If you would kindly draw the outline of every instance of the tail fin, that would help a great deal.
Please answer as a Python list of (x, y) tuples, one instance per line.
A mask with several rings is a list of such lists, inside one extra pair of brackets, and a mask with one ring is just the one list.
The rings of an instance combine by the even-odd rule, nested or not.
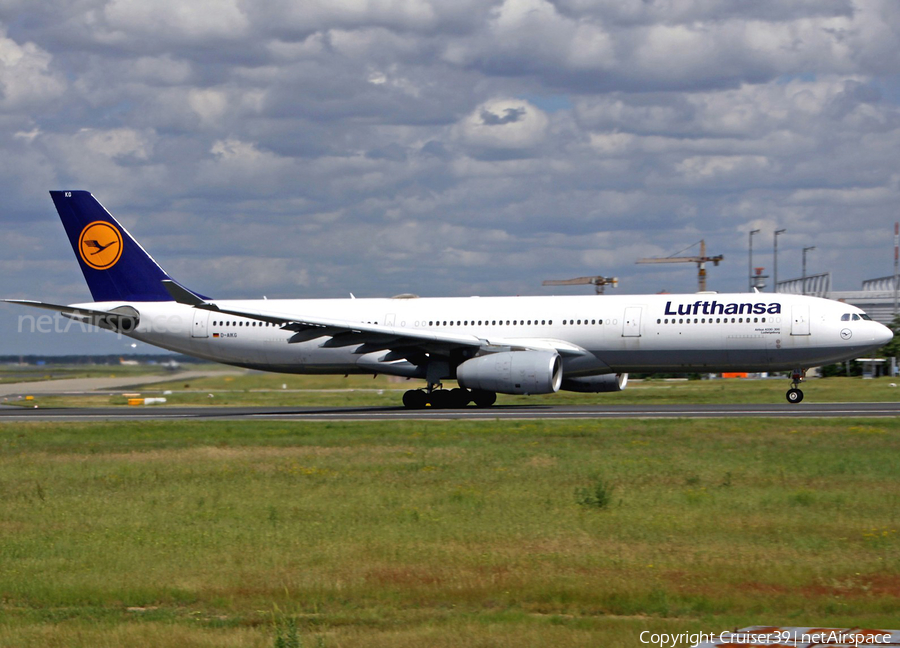
[(64, 226), (94, 300), (98, 302), (115, 301), (173, 301), (162, 281), (172, 279), (118, 222), (103, 207), (88, 191), (51, 191), (51, 196)]

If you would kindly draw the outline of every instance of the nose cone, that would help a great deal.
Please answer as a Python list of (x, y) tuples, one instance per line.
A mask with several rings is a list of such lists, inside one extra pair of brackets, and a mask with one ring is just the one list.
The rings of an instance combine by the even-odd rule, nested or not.
[(886, 326), (877, 323), (877, 328), (874, 334), (875, 340), (880, 347), (888, 343), (892, 340), (894, 336), (892, 331)]

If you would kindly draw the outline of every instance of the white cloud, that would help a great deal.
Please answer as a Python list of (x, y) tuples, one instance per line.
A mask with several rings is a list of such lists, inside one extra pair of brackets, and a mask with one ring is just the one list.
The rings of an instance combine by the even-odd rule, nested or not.
[(228, 108), (228, 97), (223, 91), (209, 88), (190, 90), (188, 94), (188, 103), (190, 107), (200, 118), (201, 124), (208, 125), (215, 125), (219, 123), (225, 115)]
[(444, 26), (453, 29), (463, 25), (476, 23), (486, 9), (485, 3), (477, 0), (457, 0), (451, 3), (438, 0), (310, 0), (300, 3), (289, 0), (257, 0), (247, 5), (247, 11), (258, 22), (280, 33), (291, 33), (302, 34), (330, 28), (351, 29), (362, 27), (384, 27), (396, 30), (430, 32)]
[(687, 158), (677, 165), (676, 170), (685, 176), (689, 182), (706, 182), (720, 180), (725, 177), (745, 176), (761, 171), (766, 172), (772, 170), (770, 160), (763, 156), (696, 156)]
[(56, 99), (64, 93), (66, 85), (62, 77), (50, 69), (52, 55), (33, 43), (29, 42), (22, 45), (0, 33), (0, 109), (6, 112), (28, 108), (47, 103)]
[(456, 133), (463, 142), (476, 148), (495, 149), (528, 149), (541, 143), (547, 135), (549, 121), (545, 113), (526, 101), (515, 99), (494, 99), (479, 106), (456, 126)]
[(84, 129), (74, 138), (89, 152), (107, 158), (116, 158), (131, 157), (141, 160), (147, 160), (152, 150), (152, 142), (150, 137), (133, 129), (121, 128), (102, 131), (91, 129)]
[(249, 23), (240, 9), (238, 0), (205, 0), (201, 2), (186, 2), (179, 0), (110, 0), (103, 9), (103, 16), (108, 27), (116, 36), (116, 40), (126, 39), (131, 34), (153, 35), (157, 37), (183, 39), (236, 38), (246, 34)]

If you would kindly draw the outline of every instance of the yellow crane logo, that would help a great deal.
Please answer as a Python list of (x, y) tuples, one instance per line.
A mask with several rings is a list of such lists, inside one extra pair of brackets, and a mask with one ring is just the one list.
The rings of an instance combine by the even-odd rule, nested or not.
[(84, 227), (79, 238), (79, 254), (84, 263), (95, 270), (107, 270), (114, 266), (121, 256), (123, 239), (118, 229), (110, 223), (103, 221), (95, 221)]

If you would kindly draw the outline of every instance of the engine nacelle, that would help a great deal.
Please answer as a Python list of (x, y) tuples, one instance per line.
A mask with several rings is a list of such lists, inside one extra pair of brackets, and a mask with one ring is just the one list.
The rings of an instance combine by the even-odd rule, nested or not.
[(474, 358), (466, 361), (459, 365), (456, 372), (457, 380), (461, 387), (509, 394), (542, 394), (558, 392), (562, 381), (562, 364), (558, 354), (551, 351), (513, 351), (492, 354)]
[(628, 379), (628, 373), (621, 374), (606, 374), (587, 377), (570, 378), (562, 380), (561, 389), (563, 390), (586, 393), (616, 392), (621, 391), (626, 387)]

